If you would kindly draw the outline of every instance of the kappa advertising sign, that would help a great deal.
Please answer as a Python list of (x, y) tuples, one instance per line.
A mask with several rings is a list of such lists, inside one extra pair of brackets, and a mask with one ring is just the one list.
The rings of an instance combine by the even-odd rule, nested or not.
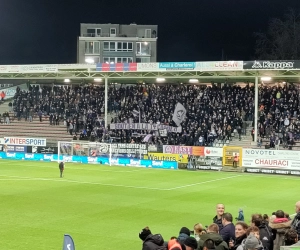
[(28, 138), (10, 137), (4, 137), (4, 143), (8, 145), (18, 145), (35, 146), (46, 146), (46, 139), (36, 138)]
[(300, 151), (276, 150), (253, 149), (243, 149), (242, 158), (242, 166), (246, 168), (268, 168), (281, 169), (300, 170)]
[(289, 61), (248, 61), (244, 62), (243, 69), (251, 69), (255, 70), (266, 69), (272, 70), (289, 69), (300, 69), (300, 61), (296, 61), (293, 60)]
[(203, 71), (228, 71), (243, 70), (243, 61), (214, 61), (210, 62), (197, 62), (196, 65), (196, 70)]

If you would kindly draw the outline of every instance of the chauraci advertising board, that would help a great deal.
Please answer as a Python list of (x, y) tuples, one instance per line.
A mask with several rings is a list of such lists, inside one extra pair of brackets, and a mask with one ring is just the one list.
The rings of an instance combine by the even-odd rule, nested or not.
[(262, 168), (279, 169), (300, 170), (300, 151), (282, 150), (255, 149), (245, 149), (245, 147), (242, 151), (242, 166), (249, 168)]

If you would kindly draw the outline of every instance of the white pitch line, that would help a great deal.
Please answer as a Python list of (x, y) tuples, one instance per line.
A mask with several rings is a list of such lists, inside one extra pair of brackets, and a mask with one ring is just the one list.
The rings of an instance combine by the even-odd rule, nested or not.
[[(0, 175), (0, 177), (2, 177), (17, 178), (14, 180), (19, 180), (46, 181), (64, 182), (73, 183), (83, 184), (96, 185), (107, 186), (118, 187), (129, 188), (140, 189), (157, 190), (162, 191), (166, 191), (169, 189), (156, 188), (152, 187), (134, 186), (125, 185), (113, 184), (100, 183), (90, 182), (85, 182), (72, 180), (62, 179), (41, 178), (36, 178), (17, 176), (10, 176)], [(10, 180), (12, 179), (0, 179), (0, 181)]]
[(227, 179), (238, 177), (242, 176), (240, 175), (236, 175), (232, 176), (222, 178), (216, 179), (215, 179), (207, 181), (200, 182), (192, 184), (185, 185), (172, 188), (166, 189), (169, 190), (174, 190), (184, 188), (198, 185), (203, 184), (214, 182)]

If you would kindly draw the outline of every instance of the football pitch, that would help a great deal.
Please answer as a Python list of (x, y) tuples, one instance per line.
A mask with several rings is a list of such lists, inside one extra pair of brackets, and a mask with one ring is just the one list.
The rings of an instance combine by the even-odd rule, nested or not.
[(27, 250), (51, 249), (56, 250), (62, 248), (64, 234), (70, 234), (74, 239), (76, 250), (117, 249), (128, 250), (141, 249), (142, 242), (137, 236), (143, 227), (149, 226), (153, 233), (161, 233), (166, 241), (172, 236), (177, 236), (181, 227), (185, 226), (192, 229), (194, 224), (199, 222), (205, 225), (211, 225), (217, 203), (224, 203), (227, 212), (231, 212), (235, 218), (238, 214), (238, 209), (243, 208), (246, 222), (249, 223), (251, 214), (256, 212), (270, 214), (279, 208), (293, 215), (295, 202), (299, 200), (299, 177), (237, 173), (200, 171), (150, 169), (142, 168), (65, 163), (65, 178), (59, 178), (58, 163), (4, 160), (0, 160), (0, 164), (1, 238), (1, 249), (10, 250), (18, 249)]

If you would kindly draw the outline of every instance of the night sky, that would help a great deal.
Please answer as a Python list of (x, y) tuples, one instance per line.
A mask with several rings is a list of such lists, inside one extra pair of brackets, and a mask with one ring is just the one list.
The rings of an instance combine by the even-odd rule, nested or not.
[(224, 51), (224, 60), (250, 60), (254, 58), (254, 46), (255, 42), (253, 32), (258, 31), (265, 31), (270, 18), (275, 17), (282, 18), (288, 8), (300, 9), (300, 0), (147, 0), (58, 0), (0, 0), (0, 64), (76, 63), (77, 38), (80, 32), (80, 23), (108, 23), (129, 24), (133, 22), (140, 24), (158, 24), (158, 61), (199, 61), (222, 60), (222, 48)]

